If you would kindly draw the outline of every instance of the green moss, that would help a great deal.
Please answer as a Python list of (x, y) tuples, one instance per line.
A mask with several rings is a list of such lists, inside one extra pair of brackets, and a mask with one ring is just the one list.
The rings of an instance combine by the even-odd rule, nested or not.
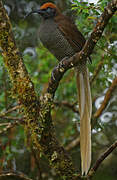
[(27, 71), (24, 65), (23, 60), (18, 49), (17, 48), (15, 43), (14, 40), (11, 28), (11, 25), (5, 11), (2, 6), (1, 1), (0, 2), (0, 47), (2, 48), (3, 52), (4, 62), (8, 71), (14, 87), (14, 93), (16, 93), (16, 97), (17, 97), (19, 102), (21, 103), (25, 113), (26, 121), (25, 130), (29, 136), (29, 134), (30, 134), (33, 144), (38, 151), (42, 150), (48, 158), (50, 162), (50, 165), (56, 169), (58, 173), (59, 173), (64, 176), (60, 178), (63, 179), (68, 179), (72, 180), (74, 178), (71, 178), (75, 172), (71, 161), (59, 144), (55, 136), (55, 134), (54, 130), (50, 113), (53, 100), (52, 95), (48, 93), (45, 93), (45, 95), (40, 97), (40, 99), (38, 99), (35, 92), (33, 83), (32, 83)]

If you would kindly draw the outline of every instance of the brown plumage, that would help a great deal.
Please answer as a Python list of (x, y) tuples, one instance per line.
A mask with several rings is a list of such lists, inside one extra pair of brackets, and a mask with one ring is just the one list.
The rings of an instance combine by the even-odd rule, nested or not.
[[(85, 39), (74, 23), (67, 17), (63, 15), (57, 7), (52, 3), (45, 3), (45, 4), (41, 6), (39, 10), (31, 12), (30, 14), (33, 13), (37, 13), (41, 15), (42, 17), (42, 21), (39, 30), (39, 35), (40, 39), (45, 47), (60, 61), (64, 58), (73, 56), (75, 53), (80, 51), (85, 43)], [(85, 62), (79, 64), (77, 68), (75, 68), (76, 72), (77, 85), (78, 89), (79, 110), (80, 114), (80, 140), (81, 156), (81, 160), (82, 174), (87, 174), (88, 171), (90, 167), (91, 159), (91, 127), (90, 122), (92, 110), (91, 91), (90, 93), (89, 77), (88, 70)]]

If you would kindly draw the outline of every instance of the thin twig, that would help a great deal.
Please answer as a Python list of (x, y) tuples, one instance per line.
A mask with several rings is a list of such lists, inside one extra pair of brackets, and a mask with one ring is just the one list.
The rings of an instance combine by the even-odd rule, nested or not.
[(78, 111), (75, 106), (76, 104), (76, 102), (71, 104), (69, 102), (65, 101), (60, 102), (56, 101), (54, 103), (55, 105), (61, 107), (59, 106), (64, 106), (72, 110), (73, 112), (78, 113)]
[(3, 126), (8, 126), (10, 124), (8, 123), (0, 123), (0, 127)]
[(90, 80), (90, 84), (92, 85), (92, 84), (98, 75), (104, 63), (104, 55), (102, 55), (102, 57), (97, 66), (95, 70), (94, 71), (93, 75)]
[(4, 126), (4, 124), (7, 124), (6, 127), (4, 127), (1, 131), (0, 129), (0, 134), (3, 134), (8, 132), (9, 130), (17, 125), (22, 124), (24, 124), (23, 118), (22, 120), (18, 121), (20, 120), (17, 120), (13, 122), (5, 123), (1, 123), (0, 126)]
[(105, 97), (99, 109), (95, 112), (94, 117), (94, 118), (98, 118), (101, 114), (107, 105), (112, 95), (112, 93), (115, 89), (117, 86), (117, 76), (116, 76), (111, 85), (107, 91), (105, 95)]
[(64, 148), (68, 151), (69, 151), (73, 148), (77, 146), (80, 142), (80, 137), (78, 137), (75, 139)]
[[(57, 102), (59, 101), (54, 101), (54, 105), (61, 107), (59, 106), (65, 106), (65, 107), (70, 109), (74, 112), (79, 114), (79, 110), (78, 112), (76, 105), (78, 104), (78, 101), (76, 101), (73, 103), (72, 104), (67, 101)], [(95, 96), (92, 100), (93, 105), (94, 104), (96, 99), (99, 97), (97, 96)]]
[(4, 116), (9, 113), (21, 108), (21, 105), (19, 105), (12, 107), (13, 108), (6, 110), (8, 111), (2, 112), (0, 114), (0, 116)]
[(90, 170), (88, 174), (88, 177), (91, 177), (96, 171), (100, 165), (104, 160), (106, 158), (107, 158), (110, 153), (112, 153), (112, 152), (117, 146), (117, 141), (114, 142), (116, 143), (114, 143), (103, 153), (95, 163), (94, 165)]
[(1, 172), (0, 175), (0, 180), (7, 179), (7, 178), (10, 179), (14, 179), (14, 178), (18, 180), (33, 180), (29, 178), (24, 174), (20, 172), (16, 171), (12, 172), (10, 171), (8, 172)]
[(99, 45), (95, 45), (105, 52), (110, 55), (114, 58), (117, 59), (117, 56), (110, 51), (110, 50), (103, 47), (100, 47)]
[(22, 118), (18, 117), (8, 116), (0, 115), (0, 118), (5, 119), (11, 120), (15, 120), (22, 121), (20, 120), (24, 119), (24, 117), (20, 117)]

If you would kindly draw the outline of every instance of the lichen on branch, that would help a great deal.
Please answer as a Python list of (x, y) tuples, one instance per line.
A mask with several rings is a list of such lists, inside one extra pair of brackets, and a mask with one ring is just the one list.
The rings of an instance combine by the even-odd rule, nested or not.
[(71, 159), (65, 151), (60, 145), (55, 135), (55, 131), (53, 126), (50, 111), (51, 113), (51, 106), (53, 99), (51, 94), (49, 93), (45, 93), (44, 96), (41, 96), (40, 101), (36, 94), (34, 88), (34, 86), (30, 78), (23, 62), (23, 59), (15, 43), (10, 22), (5, 10), (2, 4), (2, 1), (0, 0), (0, 46), (2, 50), (2, 54), (4, 59), (4, 62), (8, 71), (10, 78), (13, 83), (14, 88), (14, 92), (18, 100), (22, 106), (23, 107), (26, 118), (26, 128), (29, 133), (31, 137), (32, 142), (36, 149), (41, 150), (47, 157), (50, 163), (50, 166), (55, 168), (58, 174), (61, 174), (61, 179), (66, 179), (75, 180), (76, 178), (76, 172), (73, 166)]

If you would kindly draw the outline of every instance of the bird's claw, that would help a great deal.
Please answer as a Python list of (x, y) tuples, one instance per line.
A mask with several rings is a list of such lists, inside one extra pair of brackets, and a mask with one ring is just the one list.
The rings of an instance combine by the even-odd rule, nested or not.
[(56, 68), (55, 66), (51, 74), (51, 79), (55, 81), (55, 76), (54, 75), (56, 71), (57, 66)]
[(51, 79), (55, 81), (56, 80), (55, 75), (55, 74), (58, 69), (61, 73), (62, 72), (64, 71), (64, 67), (65, 61), (66, 60), (69, 58), (67, 56), (63, 58), (59, 63), (58, 68), (57, 66), (55, 67), (54, 68), (51, 74)]
[(60, 61), (59, 66), (61, 68), (63, 68), (64, 63), (65, 65), (65, 60), (66, 60), (70, 57), (67, 56), (65, 57)]

